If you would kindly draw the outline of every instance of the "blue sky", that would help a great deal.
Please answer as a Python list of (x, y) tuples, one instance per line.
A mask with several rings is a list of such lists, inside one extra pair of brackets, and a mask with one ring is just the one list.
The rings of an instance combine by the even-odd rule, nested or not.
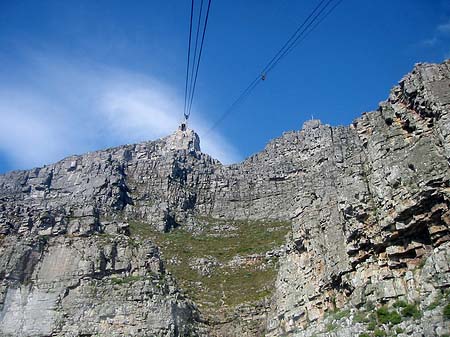
[[(173, 132), (182, 117), (190, 1), (138, 1), (90, 0), (64, 1), (32, 0), (12, 1), (0, 0), (0, 172), (44, 165), (71, 155), (122, 144), (157, 138)], [(259, 72), (319, 0), (213, 0), (190, 125), (200, 134), (203, 150), (227, 163), (236, 162), (262, 149), (270, 139), (280, 136), (284, 131), (300, 129), (303, 122), (312, 116), (332, 125), (348, 124), (363, 112), (376, 109), (378, 103), (387, 97), (390, 89), (418, 62), (441, 62), (450, 56), (450, 2), (442, 0), (380, 0), (374, 1), (346, 0), (301, 44), (278, 65), (243, 104), (208, 135), (208, 129)]]

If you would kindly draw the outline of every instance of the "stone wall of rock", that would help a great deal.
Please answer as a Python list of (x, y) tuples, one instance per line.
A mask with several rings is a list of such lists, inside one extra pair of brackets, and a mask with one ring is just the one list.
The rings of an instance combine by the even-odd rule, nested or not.
[(157, 248), (150, 242), (132, 243), (126, 235), (113, 236), (104, 234), (85, 237), (60, 236), (56, 237), (22, 238), (11, 235), (2, 240), (0, 267), (2, 271), (0, 329), (2, 336), (157, 336), (185, 336), (196, 333), (196, 308), (180, 294), (170, 275), (166, 274)]
[[(201, 152), (198, 136), (191, 129), (180, 129), (170, 136), (156, 141), (124, 146), (67, 158), (57, 163), (27, 171), (15, 171), (0, 176), (0, 234), (2, 238), (0, 260), (1, 297), (0, 330), (5, 335), (63, 336), (96, 335), (182, 336), (192, 334), (207, 334), (205, 324), (200, 324), (196, 307), (181, 295), (171, 277), (166, 273), (157, 249), (151, 242), (129, 238), (128, 221), (140, 221), (163, 233), (182, 225), (195, 232), (200, 218), (292, 221), (292, 228), (281, 263), (267, 326), (268, 336), (328, 334), (318, 328), (326, 322), (329, 312), (341, 309), (354, 313), (369, 303), (388, 305), (399, 299), (416, 303), (423, 309), (450, 286), (449, 271), (450, 115), (450, 64), (448, 60), (440, 65), (420, 64), (392, 90), (388, 100), (382, 103), (377, 111), (366, 113), (348, 127), (331, 127), (313, 119), (305, 123), (302, 130), (288, 133), (270, 142), (264, 150), (241, 163), (227, 166)], [(437, 312), (429, 319), (423, 316), (423, 324), (412, 321), (410, 325), (439, 336), (449, 324)], [(354, 335), (364, 330), (367, 324), (343, 324), (333, 335)], [(262, 317), (250, 308), (253, 317)]]
[[(293, 231), (290, 250), (286, 253), (278, 278), (274, 314), (267, 326), (271, 336), (278, 336), (283, 333), (307, 336), (308, 327), (329, 312), (341, 308), (361, 308), (365, 303), (388, 304), (400, 299), (417, 304), (423, 311), (437, 294), (450, 286), (449, 266), (450, 182), (448, 139), (450, 103), (450, 62), (439, 65), (419, 65), (393, 89), (388, 100), (382, 103), (377, 111), (364, 114), (348, 128), (332, 128), (320, 125), (314, 129), (302, 131), (312, 139), (320, 139), (320, 148), (310, 155), (318, 163), (308, 170), (308, 182), (298, 194), (298, 211), (293, 214)], [(437, 324), (421, 324), (416, 330), (426, 335), (438, 335), (443, 331), (442, 312)], [(337, 335), (358, 335), (355, 331)]]

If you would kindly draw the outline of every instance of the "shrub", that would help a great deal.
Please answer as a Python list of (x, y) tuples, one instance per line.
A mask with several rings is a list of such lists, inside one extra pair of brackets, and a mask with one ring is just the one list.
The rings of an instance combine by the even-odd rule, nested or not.
[(345, 317), (348, 317), (350, 314), (350, 310), (338, 310), (336, 311), (335, 311), (334, 315), (334, 319), (339, 320)]
[(387, 336), (386, 332), (382, 330), (378, 329), (374, 331), (374, 336), (377, 337), (382, 337)]
[(377, 317), (380, 323), (384, 324), (391, 323), (395, 325), (401, 323), (402, 319), (400, 315), (395, 311), (389, 311), (386, 307), (382, 307), (377, 310)]
[(421, 314), (416, 304), (407, 304), (402, 310), (401, 312), (404, 317), (409, 317), (416, 318), (414, 319), (420, 318)]
[(398, 324), (402, 322), (402, 319), (400, 315), (395, 311), (393, 312), (392, 312), (389, 318), (389, 322), (395, 325), (396, 324)]
[(449, 303), (444, 307), (443, 312), (443, 314), (446, 319), (450, 319), (450, 303)]
[(396, 301), (393, 305), (394, 307), (399, 308), (399, 307), (403, 308), (407, 306), (408, 305), (405, 301), (401, 300)]
[(367, 313), (363, 312), (356, 312), (354, 316), (353, 317), (353, 322), (356, 323), (365, 323), (369, 322), (369, 319), (367, 317)]
[(362, 333), (358, 336), (361, 337), (371, 337), (370, 334), (366, 333)]

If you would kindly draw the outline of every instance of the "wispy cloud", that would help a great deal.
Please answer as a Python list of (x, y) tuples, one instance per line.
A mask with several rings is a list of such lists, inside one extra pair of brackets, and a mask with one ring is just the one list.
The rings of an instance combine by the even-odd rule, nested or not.
[(443, 23), (437, 26), (437, 30), (442, 33), (446, 34), (450, 34), (450, 20), (445, 23)]
[[(62, 154), (60, 150), (62, 144), (70, 145), (70, 141), (62, 128), (52, 126), (49, 118), (54, 112), (55, 107), (48, 104), (48, 102), (38, 97), (34, 97), (31, 93), (2, 90), (0, 92), (0, 114), (2, 122), (0, 125), (0, 146), (3, 152), (7, 154), (11, 162), (15, 163), (19, 166), (35, 165), (39, 163), (43, 163), (48, 162)], [(70, 146), (67, 147), (70, 152)]]
[(427, 39), (424, 40), (420, 43), (424, 46), (428, 47), (432, 47), (436, 45), (439, 41), (439, 40), (435, 35), (434, 37)]
[[(443, 43), (447, 43), (448, 45), (448, 39), (450, 35), (450, 20), (446, 21), (448, 22), (444, 22), (435, 26), (434, 31), (432, 36), (423, 40), (418, 43), (418, 47), (419, 46), (427, 48), (436, 48), (441, 47)], [(445, 59), (449, 58), (449, 57), (448, 53), (443, 55)]]
[[(124, 70), (107, 68), (94, 64), (71, 63), (60, 59), (39, 56), (33, 59), (33, 66), (28, 69), (22, 80), (13, 84), (5, 82), (0, 84), (0, 149), (17, 168), (29, 168), (52, 162), (69, 155), (121, 144), (153, 139), (168, 135), (177, 128), (182, 113), (182, 105), (178, 94), (168, 86), (153, 78)], [(235, 162), (240, 159), (238, 152), (218, 133), (201, 140), (202, 150), (225, 163)], [(197, 117), (192, 120), (191, 125), (200, 135), (205, 134), (207, 121), (197, 113)]]

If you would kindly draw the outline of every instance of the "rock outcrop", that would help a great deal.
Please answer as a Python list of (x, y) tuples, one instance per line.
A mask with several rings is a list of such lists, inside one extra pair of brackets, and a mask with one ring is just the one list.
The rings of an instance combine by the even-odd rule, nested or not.
[[(348, 128), (333, 128), (319, 125), (303, 132), (313, 143), (315, 138), (323, 140), (314, 156), (317, 164), (308, 169), (303, 190), (297, 196), (298, 211), (293, 214), (293, 234), (290, 249), (283, 260), (277, 283), (276, 305), (275, 314), (268, 326), (274, 337), (286, 332), (302, 336), (311, 324), (323, 316), (325, 312), (343, 308), (361, 309), (367, 303), (389, 304), (399, 300), (415, 303), (423, 310), (449, 286), (449, 227), (450, 223), (448, 138), (450, 103), (450, 85), (449, 62), (439, 65), (419, 65), (392, 90), (389, 99), (381, 104), (378, 111), (364, 114)], [(437, 335), (449, 326), (434, 315), (423, 318), (415, 332), (427, 335)], [(364, 325), (344, 335), (357, 335), (364, 332)]]
[[(57, 163), (28, 171), (15, 171), (0, 176), (0, 307), (0, 333), (6, 336), (216, 336), (314, 336), (352, 336), (378, 334), (442, 336), (449, 330), (449, 318), (442, 313), (449, 300), (450, 266), (450, 60), (440, 64), (420, 64), (397, 85), (377, 111), (365, 113), (348, 127), (331, 127), (316, 120), (306, 122), (301, 131), (289, 132), (269, 143), (264, 150), (241, 163), (227, 166), (201, 152), (199, 138), (191, 129), (180, 128), (172, 135), (156, 141), (124, 146), (67, 158)], [(198, 287), (198, 294), (211, 291), (195, 305), (189, 297), (188, 286)], [(261, 291), (244, 287), (246, 275), (254, 278)], [(240, 301), (230, 299), (237, 286), (232, 281), (243, 285)], [(287, 224), (291, 227), (284, 243), (275, 238)], [(196, 243), (204, 246), (226, 244), (209, 253), (195, 247)], [(168, 272), (155, 242), (159, 245), (178, 282)], [(210, 281), (223, 276), (229, 282), (216, 289)], [(254, 246), (245, 234), (246, 225), (258, 244)], [(211, 310), (205, 318), (205, 308), (228, 307), (229, 311)], [(250, 291), (259, 292), (257, 297), (247, 296)]]
[(150, 241), (139, 244), (132, 244), (127, 237), (119, 236), (113, 238), (106, 235), (94, 236), (88, 237), (61, 237), (18, 240), (10, 235), (2, 243), (2, 274), (4, 281), (2, 285), (2, 312), (0, 318), (0, 328), (3, 336), (90, 336), (94, 335), (115, 336), (133, 335), (168, 336), (188, 335), (194, 332), (195, 307), (181, 296), (170, 276), (166, 274), (161, 262), (158, 249)]

